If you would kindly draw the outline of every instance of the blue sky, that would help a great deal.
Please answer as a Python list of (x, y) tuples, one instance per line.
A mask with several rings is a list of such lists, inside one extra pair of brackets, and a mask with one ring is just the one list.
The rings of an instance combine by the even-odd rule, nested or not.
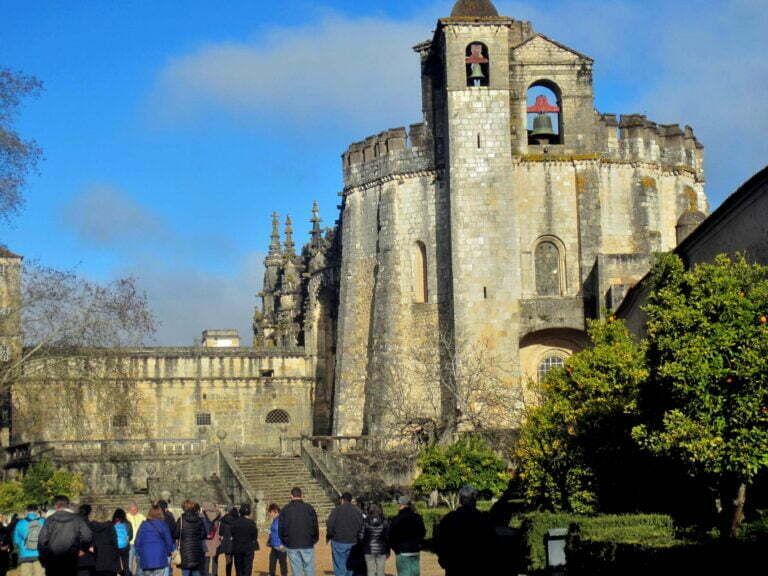
[[(318, 200), (327, 226), (335, 221), (341, 180), (339, 156), (348, 143), (387, 128), (419, 121), (418, 60), (409, 47), (430, 37), (437, 17), (449, 15), (452, 2), (356, 1), (298, 2), (170, 0), (0, 0), (0, 65), (36, 75), (46, 84), (44, 93), (24, 107), (17, 125), (24, 135), (35, 138), (46, 152), (40, 173), (29, 180), (26, 209), (0, 237), (13, 250), (53, 266), (78, 269), (84, 275), (103, 281), (131, 273), (146, 291), (161, 322), (157, 343), (187, 345), (205, 328), (238, 327), (250, 342), (249, 323), (262, 275), (261, 259), (268, 243), (270, 212), (293, 215), (299, 239), (305, 238), (312, 200)], [(691, 124), (707, 148), (708, 193), (714, 207), (768, 160), (768, 60), (768, 21), (763, 0), (675, 1), (554, 0), (547, 2), (495, 2), (503, 14), (532, 21), (536, 29), (596, 59), (596, 107), (603, 112), (645, 113), (658, 122)]]

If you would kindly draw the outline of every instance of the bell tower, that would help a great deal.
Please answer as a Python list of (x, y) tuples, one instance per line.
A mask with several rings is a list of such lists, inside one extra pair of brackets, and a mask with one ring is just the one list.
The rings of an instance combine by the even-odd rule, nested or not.
[(509, 56), (509, 46), (525, 33), (526, 24), (500, 15), (489, 0), (459, 0), (449, 18), (441, 19), (431, 49), (431, 57), (440, 61), (443, 93), (433, 100), (445, 107), (435, 115), (443, 121), (438, 123), (436, 141), (445, 148), (436, 155), (444, 158), (450, 209), (450, 235), (453, 276), (452, 294), (455, 343), (458, 351), (480, 345), (508, 358), (516, 358), (518, 345), (516, 330), (520, 292), (519, 272), (508, 263), (519, 261), (517, 219), (511, 199), (514, 194), (512, 163)]

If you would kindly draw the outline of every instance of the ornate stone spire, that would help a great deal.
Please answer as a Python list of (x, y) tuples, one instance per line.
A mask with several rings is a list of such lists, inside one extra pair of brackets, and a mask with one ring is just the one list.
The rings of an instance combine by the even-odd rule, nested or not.
[(316, 200), (313, 204), (311, 221), (312, 225), (311, 240), (311, 246), (316, 249), (321, 246), (322, 238), (322, 231), (320, 225), (321, 219), (319, 215), (319, 206)]
[(284, 256), (293, 258), (295, 255), (295, 247), (292, 236), (293, 232), (292, 221), (290, 215), (286, 216), (285, 229)]
[(281, 251), (281, 246), (279, 228), (279, 217), (276, 212), (272, 214), (272, 227), (271, 240), (268, 254), (266, 260), (267, 265), (272, 264), (279, 264), (282, 256)]

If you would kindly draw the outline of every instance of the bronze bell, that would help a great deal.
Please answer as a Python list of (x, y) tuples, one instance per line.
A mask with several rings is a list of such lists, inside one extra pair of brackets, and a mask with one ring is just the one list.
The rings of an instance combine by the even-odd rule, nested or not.
[(543, 113), (539, 113), (534, 119), (531, 135), (534, 138), (555, 138), (558, 134), (554, 131), (551, 117), (547, 114)]
[(470, 80), (484, 80), (485, 76), (482, 70), (482, 65), (475, 63), (471, 64), (471, 69)]

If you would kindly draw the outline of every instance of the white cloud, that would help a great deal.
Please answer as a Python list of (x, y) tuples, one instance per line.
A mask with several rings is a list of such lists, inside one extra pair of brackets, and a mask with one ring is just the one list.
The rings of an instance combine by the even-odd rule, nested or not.
[(193, 120), (212, 106), (222, 108), (238, 116), (254, 117), (267, 123), (309, 126), (350, 123), (365, 127), (398, 125), (419, 120), (420, 63), (410, 47), (429, 36), (428, 25), (377, 18), (351, 19), (335, 16), (304, 27), (271, 30), (256, 42), (229, 42), (205, 45), (191, 53), (176, 58), (162, 69), (152, 98), (154, 110), (160, 119), (171, 124)]
[[(768, 50), (768, 14), (763, 0), (693, 0), (689, 2), (576, 0), (543, 6), (539, 1), (496, 1), (500, 13), (532, 21), (537, 30), (596, 58), (597, 87), (620, 87), (621, 94), (598, 93), (598, 102), (608, 100), (615, 113), (648, 113), (656, 122), (691, 124), (707, 149), (709, 190), (716, 204), (765, 163), (768, 156), (768, 101), (762, 94), (768, 84), (768, 61), (763, 56)], [(291, 130), (345, 125), (365, 134), (419, 120), (419, 61), (409, 48), (416, 42), (430, 37), (433, 22), (450, 9), (449, 1), (410, 20), (331, 17), (296, 28), (272, 29), (255, 41), (210, 44), (173, 60), (161, 72), (154, 95), (155, 111), (168, 123), (192, 121), (214, 109), (269, 124), (288, 126)]]
[[(206, 329), (237, 328), (245, 345), (250, 344), (252, 338), (250, 325), (257, 293), (260, 289), (263, 276), (263, 253), (251, 252), (240, 259), (235, 255), (243, 253), (243, 249), (235, 250), (225, 238), (175, 232), (164, 219), (112, 185), (91, 186), (68, 202), (61, 213), (64, 222), (86, 249), (109, 252), (122, 264), (114, 275), (135, 277), (139, 287), (147, 293), (150, 306), (160, 324), (155, 339), (157, 344), (169, 346), (189, 346)], [(212, 271), (209, 266), (213, 263), (222, 271)]]
[(161, 219), (132, 198), (114, 186), (106, 184), (92, 186), (73, 197), (64, 207), (61, 216), (65, 225), (75, 233), (80, 240), (89, 245), (100, 247), (113, 247), (129, 244), (139, 240), (144, 241), (161, 241), (167, 236)]
[(240, 333), (242, 344), (248, 346), (252, 341), (251, 322), (257, 294), (262, 286), (264, 253), (252, 252), (244, 257), (233, 274), (216, 274), (189, 267), (179, 267), (164, 261), (145, 259), (135, 263), (125, 271), (125, 275), (135, 276), (138, 284), (147, 294), (150, 305), (160, 323), (155, 338), (157, 345), (172, 346), (188, 346), (201, 336), (204, 329), (237, 329)]

